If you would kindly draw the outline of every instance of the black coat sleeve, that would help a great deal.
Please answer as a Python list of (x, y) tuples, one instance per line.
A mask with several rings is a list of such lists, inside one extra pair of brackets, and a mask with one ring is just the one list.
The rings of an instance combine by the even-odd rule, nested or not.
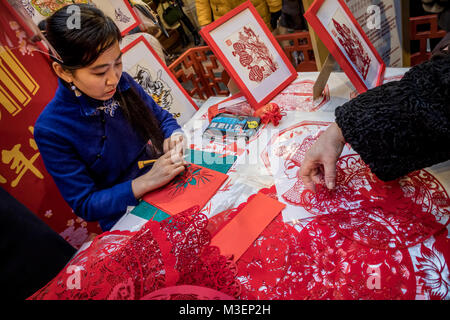
[(44, 222), (2, 188), (0, 188), (0, 285), (3, 289), (0, 293), (0, 300), (24, 300), (40, 289), (56, 276), (75, 253), (76, 249), (67, 242)]
[(336, 109), (336, 122), (341, 129), (345, 139), (361, 157), (375, 175), (382, 180), (387, 181), (395, 179), (416, 170), (450, 159), (450, 55), (440, 56), (410, 69), (401, 80), (388, 83), (365, 92)]

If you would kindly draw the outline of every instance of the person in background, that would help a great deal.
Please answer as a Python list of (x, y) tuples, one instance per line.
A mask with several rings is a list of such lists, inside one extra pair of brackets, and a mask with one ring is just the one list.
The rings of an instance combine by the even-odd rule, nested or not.
[(308, 189), (315, 190), (315, 184), (324, 184), (330, 189), (335, 188), (336, 164), (345, 143), (349, 143), (371, 170), (380, 180), (387, 181), (393, 180), (409, 173), (450, 159), (450, 57), (447, 44), (439, 48), (431, 59), (410, 69), (401, 80), (390, 82), (367, 91), (335, 109), (336, 120), (320, 136), (307, 152), (298, 174)]
[[(122, 71), (122, 55), (119, 45), (121, 34), (114, 22), (94, 6), (86, 4), (77, 4), (80, 14), (80, 28), (69, 28), (68, 20), (73, 12), (63, 7), (46, 20), (46, 38), (60, 57), (53, 57), (52, 66), (58, 77), (59, 85), (54, 97), (41, 113), (35, 124), (34, 136), (46, 168), (53, 178), (63, 197), (77, 215), (88, 221), (98, 221), (103, 231), (109, 230), (126, 211), (128, 206), (135, 206), (143, 195), (166, 184), (185, 169), (181, 151), (182, 136), (180, 127), (170, 113), (162, 109), (129, 74)], [(156, 159), (152, 165), (139, 169), (138, 161)]]
[[(234, 8), (246, 1), (242, 0), (196, 0), (196, 7), (199, 25), (203, 27), (216, 20)], [(278, 20), (281, 14), (282, 0), (250, 0), (270, 30), (272, 30), (276, 28)]]
[(438, 14), (438, 26), (447, 32), (450, 32), (450, 0), (421, 0), (423, 9), (426, 12), (430, 14)]
[[(422, 7), (424, 11), (430, 14), (438, 14), (438, 27), (446, 31), (447, 32), (443, 39), (440, 42), (433, 46), (432, 55), (442, 52), (442, 50), (448, 50), (448, 45), (450, 42), (450, 0), (422, 0)], [(432, 41), (437, 39), (431, 39), (432, 45), (434, 41)]]
[(304, 10), (303, 5), (301, 0), (283, 0), (282, 3), (281, 16), (279, 21), (280, 33), (285, 35), (289, 31), (300, 31), (307, 30), (307, 26), (304, 16), (303, 18)]
[[(196, 27), (192, 23), (189, 18), (184, 12), (182, 8), (184, 4), (181, 0), (155, 0), (153, 1), (157, 6), (157, 12), (166, 29), (176, 29), (180, 36), (182, 42), (182, 46), (185, 47), (190, 44), (190, 40), (183, 27), (182, 24), (190, 31), (193, 37), (194, 43), (197, 47), (201, 41)], [(163, 16), (164, 12), (170, 5), (174, 6), (179, 9), (180, 16), (178, 21), (171, 25), (170, 26)]]

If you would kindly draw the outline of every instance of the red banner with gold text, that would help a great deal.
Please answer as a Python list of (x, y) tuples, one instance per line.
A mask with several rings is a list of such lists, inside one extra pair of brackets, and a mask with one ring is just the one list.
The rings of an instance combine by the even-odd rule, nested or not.
[(6, 0), (0, 0), (0, 73), (0, 186), (37, 215), (71, 244), (77, 248), (84, 242), (91, 233), (100, 233), (101, 230), (97, 223), (88, 223), (75, 215), (60, 194), (52, 178), (46, 170), (33, 137), (34, 123), (41, 112), (54, 95), (57, 87), (57, 77), (52, 71), (48, 57), (36, 50), (37, 48), (29, 39), (26, 26)]

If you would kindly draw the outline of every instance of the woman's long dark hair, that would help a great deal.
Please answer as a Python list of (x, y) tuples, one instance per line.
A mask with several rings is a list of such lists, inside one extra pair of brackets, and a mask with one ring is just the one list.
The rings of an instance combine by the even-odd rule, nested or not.
[[(68, 6), (61, 8), (46, 20), (46, 27), (45, 34), (47, 39), (59, 55), (62, 61), (55, 60), (66, 70), (73, 72), (77, 69), (89, 66), (96, 61), (100, 55), (118, 41), (120, 42), (122, 38), (120, 31), (112, 19), (106, 16), (102, 11), (91, 5), (85, 4), (75, 4), (69, 6), (78, 6), (80, 16), (78, 29), (75, 25), (70, 25), (69, 21), (73, 21), (74, 10), (67, 10)], [(137, 133), (146, 141), (151, 140), (155, 152), (158, 154), (162, 153), (164, 138), (156, 118), (135, 90), (131, 88), (122, 92), (117, 91), (116, 96), (118, 99), (125, 117)]]

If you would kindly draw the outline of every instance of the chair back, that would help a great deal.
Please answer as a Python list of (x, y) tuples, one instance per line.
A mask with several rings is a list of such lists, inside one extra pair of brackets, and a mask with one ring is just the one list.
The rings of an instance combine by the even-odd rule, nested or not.
[(419, 40), (419, 51), (411, 54), (411, 66), (413, 66), (429, 60), (431, 53), (427, 49), (427, 39), (443, 38), (447, 32), (443, 30), (438, 30), (438, 18), (437, 14), (432, 14), (434, 15), (429, 15), (416, 17), (412, 17), (409, 19), (410, 23), (410, 41)]

